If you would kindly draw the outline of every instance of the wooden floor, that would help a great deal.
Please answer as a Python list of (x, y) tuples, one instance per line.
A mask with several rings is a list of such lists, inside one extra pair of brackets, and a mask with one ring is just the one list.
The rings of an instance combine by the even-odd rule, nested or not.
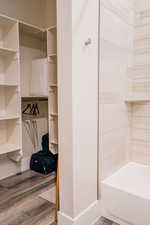
[(101, 217), (97, 223), (94, 225), (119, 225), (109, 220), (102, 217)]
[(50, 184), (52, 188), (55, 184), (55, 174), (51, 174), (50, 176), (44, 176), (37, 173), (31, 171), (27, 171), (21, 175), (17, 175), (0, 181), (0, 225), (48, 225), (53, 224), (54, 220), (55, 205), (39, 197), (39, 195), (46, 191), (50, 189)]
[[(27, 171), (20, 175), (16, 175), (0, 181), (0, 225), (58, 225), (54, 222), (55, 210), (55, 205), (41, 198), (40, 195), (44, 192), (48, 190), (55, 185), (55, 175), (54, 173), (49, 176), (44, 176), (35, 172), (31, 171)], [(102, 218), (94, 225), (118, 225), (111, 221), (104, 218)]]

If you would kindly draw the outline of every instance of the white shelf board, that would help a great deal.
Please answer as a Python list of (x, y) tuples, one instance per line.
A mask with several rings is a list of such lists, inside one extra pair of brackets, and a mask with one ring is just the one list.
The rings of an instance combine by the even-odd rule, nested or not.
[(135, 97), (137, 98), (133, 97), (128, 97), (130, 98), (125, 98), (125, 102), (127, 103), (131, 103), (142, 102), (146, 102), (150, 101), (150, 98), (146, 98), (142, 97), (143, 98), (139, 98)]
[(19, 150), (20, 150), (20, 147), (12, 144), (0, 144), (0, 154), (4, 154)]
[(49, 97), (47, 96), (21, 96), (21, 98), (30, 98), (28, 99), (33, 98), (38, 98), (36, 99), (40, 98), (38, 99), (42, 98), (40, 99), (47, 98)]
[(51, 26), (46, 30), (51, 31), (56, 30), (57, 26), (55, 25)]
[(12, 49), (8, 48), (0, 47), (0, 56), (8, 55), (17, 53), (17, 50)]
[(58, 145), (58, 141), (57, 140), (53, 140), (49, 142), (51, 143), (50, 144), (54, 145)]
[(57, 57), (57, 54), (55, 53), (51, 53), (53, 54), (49, 54), (48, 57)]
[(46, 31), (38, 27), (21, 22), (23, 23), (21, 23), (20, 21), (19, 26), (21, 34), (22, 33), (38, 39), (41, 40), (46, 41)]
[(3, 115), (1, 116), (0, 117), (0, 121), (3, 120), (10, 120), (19, 119), (19, 115)]
[(59, 116), (58, 115), (58, 113), (50, 113), (50, 116), (55, 117)]
[(51, 84), (48, 86), (53, 87), (57, 87), (57, 84)]
[(6, 15), (0, 13), (0, 24), (4, 26), (7, 25), (8, 21), (9, 22), (17, 23), (19, 21), (11, 17), (6, 16)]
[(19, 86), (19, 84), (15, 84), (11, 83), (13, 84), (7, 83), (0, 83), (0, 86), (3, 87), (15, 87)]

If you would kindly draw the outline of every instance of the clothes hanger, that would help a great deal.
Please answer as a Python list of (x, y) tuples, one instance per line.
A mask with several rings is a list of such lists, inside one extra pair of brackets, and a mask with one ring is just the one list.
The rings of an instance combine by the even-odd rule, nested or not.
[[(21, 112), (24, 114), (29, 115), (33, 115), (38, 116), (36, 115), (40, 114), (37, 102), (36, 104), (32, 104), (31, 106), (31, 104), (27, 104), (26, 108)], [(28, 111), (29, 109), (29, 113)]]
[(31, 112), (32, 106), (31, 108), (31, 104), (27, 104), (26, 108), (21, 112), (24, 114), (28, 114), (27, 111), (29, 108)]

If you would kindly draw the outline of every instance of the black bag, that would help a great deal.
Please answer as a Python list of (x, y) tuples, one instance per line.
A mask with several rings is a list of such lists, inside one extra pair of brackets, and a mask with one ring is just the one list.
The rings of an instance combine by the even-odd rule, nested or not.
[(44, 152), (51, 153), (53, 155), (49, 150), (49, 134), (48, 133), (42, 136), (42, 148)]
[(48, 174), (56, 170), (57, 168), (57, 161), (58, 155), (56, 154), (57, 155), (52, 154), (49, 150), (49, 138), (48, 134), (44, 135), (43, 134), (42, 141), (42, 145), (43, 151), (38, 151), (40, 152), (35, 153), (31, 156), (30, 165), (30, 169), (37, 172), (44, 174)]
[(48, 153), (50, 154), (43, 152), (45, 151), (39, 151), (39, 152), (32, 155), (30, 162), (30, 169), (37, 172), (44, 174), (48, 174), (56, 170), (57, 166), (57, 154), (55, 155), (51, 154), (53, 153)]

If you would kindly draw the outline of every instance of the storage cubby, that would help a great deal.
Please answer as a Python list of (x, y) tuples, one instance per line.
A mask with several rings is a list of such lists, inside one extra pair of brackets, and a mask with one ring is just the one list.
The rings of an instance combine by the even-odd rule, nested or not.
[(54, 153), (57, 153), (58, 151), (58, 107), (58, 93), (57, 74), (57, 31), (56, 26), (51, 26), (47, 31), (47, 51), (49, 66), (49, 94), (48, 98), (49, 102), (49, 141), (50, 150)]
[(20, 84), (19, 83), (19, 65), (18, 58), (16, 53), (9, 53), (11, 54), (4, 55), (0, 55), (0, 85), (6, 85), (11, 86), (12, 84), (12, 86)]
[(21, 116), (18, 114), (20, 113), (19, 108), (20, 107), (19, 105), (18, 88), (19, 87), (2, 86), (0, 86), (0, 118), (6, 119), (9, 118), (13, 118), (19, 116), (17, 117)]
[(20, 124), (18, 119), (12, 119), (14, 120), (10, 120), (0, 121), (0, 150), (0, 154), (3, 154), (18, 150), (20, 150), (20, 142), (21, 138), (20, 135)]
[(3, 48), (5, 49), (17, 51), (18, 49), (18, 45), (19, 47), (18, 42), (19, 44), (18, 35), (18, 23), (14, 20), (6, 18), (2, 16), (0, 16), (0, 48), (3, 49)]
[(50, 123), (49, 121), (50, 131), (50, 144), (54, 144), (52, 145), (57, 144), (58, 144), (58, 121), (57, 117), (50, 117)]
[(54, 26), (50, 28), (49, 28), (47, 32), (47, 41), (48, 39), (47, 48), (48, 56), (50, 56), (57, 53), (57, 34), (56, 27)]
[(47, 53), (46, 49), (47, 43), (46, 38), (47, 36), (45, 31), (31, 26), (29, 25), (21, 24), (21, 22), (19, 27), (20, 41), (20, 62), (21, 84), (21, 96), (24, 97), (36, 96), (37, 97), (44, 96), (44, 97), (48, 96), (48, 76), (47, 72), (48, 68)]
[(50, 105), (50, 109), (49, 112), (50, 110), (50, 115), (54, 115), (58, 113), (58, 109), (57, 96), (57, 87), (53, 86), (50, 87), (49, 96)]
[(51, 61), (49, 64), (49, 85), (52, 86), (57, 86), (57, 62), (55, 61)]

